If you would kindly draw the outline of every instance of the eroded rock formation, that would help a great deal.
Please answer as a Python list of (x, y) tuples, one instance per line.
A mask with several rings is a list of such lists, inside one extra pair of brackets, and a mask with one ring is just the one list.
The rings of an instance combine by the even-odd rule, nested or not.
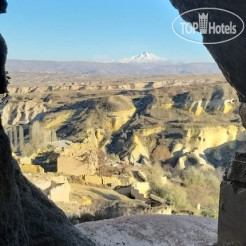
[[(208, 50), (216, 61), (227, 80), (237, 91), (242, 102), (246, 102), (246, 94), (245, 71), (246, 57), (245, 55), (246, 49), (245, 45), (246, 33), (245, 30), (239, 37), (229, 42), (224, 43), (217, 45), (205, 45)], [(242, 18), (245, 23), (246, 17), (246, 5), (245, 1), (241, 0), (236, 2), (232, 0), (219, 0), (215, 1), (207, 0), (198, 0), (194, 1), (190, 0), (170, 0), (174, 7), (178, 9), (182, 13), (186, 12), (186, 11), (199, 8), (218, 8), (227, 10), (232, 12), (236, 14)], [(209, 11), (209, 19), (214, 22), (219, 23), (223, 20), (223, 15), (226, 13), (215, 11)], [(193, 22), (197, 21), (198, 11), (195, 11), (183, 16), (186, 21)], [(204, 42), (214, 42), (221, 39), (220, 35), (203, 35)]]
[[(245, 232), (246, 224), (245, 208), (246, 200), (246, 176), (245, 172), (246, 164), (244, 151), (237, 154), (229, 166), (221, 186), (219, 225), (218, 245), (246, 245), (246, 236)], [(228, 42), (215, 45), (205, 45), (219, 66), (227, 80), (237, 91), (240, 100), (242, 104), (239, 112), (242, 119), (243, 126), (246, 127), (246, 82), (245, 84), (246, 72), (245, 68), (246, 60), (246, 48), (245, 44), (246, 38), (246, 32), (245, 31), (237, 38)], [(207, 0), (170, 0), (173, 5), (182, 13), (193, 9), (210, 7), (224, 9), (233, 12), (242, 18), (245, 24), (246, 16), (246, 2), (242, 0), (235, 1), (231, 0), (219, 0), (215, 1)], [(209, 20), (220, 23), (224, 18), (225, 13), (216, 11), (209, 11)], [(203, 34), (203, 42), (218, 41), (221, 39), (221, 34), (219, 35)], [(193, 22), (197, 21), (198, 11), (194, 11), (184, 16), (184, 19), (189, 22)]]
[[(0, 206), (0, 245), (9, 246), (44, 245), (50, 246), (61, 245), (67, 246), (76, 245), (80, 246), (83, 245), (87, 246), (94, 245), (91, 241), (78, 231), (68, 220), (63, 212), (52, 202), (37, 188), (33, 185), (23, 176), (17, 163), (13, 158), (9, 140), (5, 133), (0, 120)], [(0, 94), (3, 94), (7, 92), (7, 88), (5, 72), (5, 64), (7, 52), (7, 47), (2, 36), (0, 36)], [(0, 0), (0, 13), (4, 13), (6, 10), (7, 4), (5, 0)]]
[[(238, 113), (238, 99), (235, 91), (225, 80), (221, 75), (194, 76), (188, 75), (168, 78), (160, 78), (161, 82), (152, 82), (151, 88), (144, 88), (148, 83), (142, 83), (137, 80), (132, 89), (123, 86), (128, 81), (112, 82), (111, 88), (106, 88), (107, 81), (101, 83), (105, 86), (102, 90), (105, 94), (101, 95), (101, 84), (93, 83), (94, 89), (100, 93), (91, 95), (91, 88), (85, 88), (74, 84), (74, 90), (65, 91), (60, 87), (61, 91), (47, 92), (45, 88), (52, 85), (39, 86), (39, 91), (30, 90), (22, 92), (23, 87), (21, 83), (16, 88), (12, 83), (8, 89), (11, 93), (11, 100), (4, 108), (2, 116), (2, 123), (13, 147), (13, 151), (23, 150), (30, 149), (30, 143), (35, 147), (33, 151), (37, 152), (40, 147), (52, 141), (56, 134), (58, 138), (78, 142), (88, 143), (97, 145), (89, 149), (101, 150), (119, 156), (121, 160), (134, 163), (139, 162), (143, 163), (150, 162), (166, 162), (175, 166), (180, 158), (188, 159), (197, 160), (197, 164), (211, 164), (217, 167), (226, 165), (239, 147), (246, 143), (246, 131), (241, 125)], [(66, 158), (72, 155), (68, 153), (61, 154), (58, 167), (62, 163), (67, 166), (69, 162), (78, 167), (74, 159), (84, 161), (79, 150), (78, 155), (74, 153), (72, 158)], [(45, 166), (41, 152), (39, 157), (35, 156), (31, 159), (36, 159), (34, 164), (42, 165), (46, 171), (56, 171), (56, 161)], [(18, 137), (21, 130), (25, 132), (25, 137), (31, 141), (22, 145), (18, 143)], [(92, 169), (96, 170), (98, 161), (93, 160)], [(88, 152), (88, 146), (83, 146), (83, 153)], [(22, 164), (32, 164), (27, 161)], [(63, 88), (67, 89), (67, 83)]]

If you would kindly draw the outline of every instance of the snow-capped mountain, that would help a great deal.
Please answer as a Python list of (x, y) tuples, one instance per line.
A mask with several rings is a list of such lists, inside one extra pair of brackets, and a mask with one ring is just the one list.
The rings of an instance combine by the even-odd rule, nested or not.
[(134, 64), (143, 63), (162, 63), (167, 62), (167, 59), (160, 57), (157, 56), (152, 53), (146, 52), (144, 52), (140, 54), (139, 55), (128, 58), (121, 59), (117, 62), (122, 63)]

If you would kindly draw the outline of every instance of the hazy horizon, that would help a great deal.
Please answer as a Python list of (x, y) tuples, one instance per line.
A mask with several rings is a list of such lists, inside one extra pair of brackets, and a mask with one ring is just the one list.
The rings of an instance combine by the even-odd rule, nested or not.
[[(68, 62), (79, 62), (98, 63), (122, 63), (121, 60), (127, 59), (141, 54), (144, 52), (142, 52), (138, 54), (133, 55), (135, 56), (125, 57), (121, 57), (120, 59), (110, 60), (82, 60), (65, 60), (39, 59), (22, 59), (8, 58), (7, 61), (28, 61), (52, 62), (59, 62), (63, 63)], [(206, 63), (211, 63), (216, 64), (214, 60), (202, 61), (194, 61), (176, 60), (168, 60), (168, 58), (165, 62), (165, 64), (182, 64), (201, 63), (208, 64)], [(158, 54), (154, 54), (161, 58), (166, 58), (164, 57), (158, 56)]]

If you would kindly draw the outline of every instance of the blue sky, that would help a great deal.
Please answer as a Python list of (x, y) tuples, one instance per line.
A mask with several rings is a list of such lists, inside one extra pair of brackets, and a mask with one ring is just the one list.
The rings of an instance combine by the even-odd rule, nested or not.
[(178, 13), (171, 5), (168, 0), (38, 0), (9, 0), (8, 14), (0, 16), (0, 31), (7, 41), (9, 48), (9, 59), (42, 60), (73, 61), (86, 60), (94, 61), (111, 60), (137, 55), (143, 51), (153, 52), (155, 54), (173, 60), (179, 60), (189, 62), (209, 62), (213, 60), (205, 48), (201, 45), (187, 42), (177, 37), (172, 30), (172, 22)]

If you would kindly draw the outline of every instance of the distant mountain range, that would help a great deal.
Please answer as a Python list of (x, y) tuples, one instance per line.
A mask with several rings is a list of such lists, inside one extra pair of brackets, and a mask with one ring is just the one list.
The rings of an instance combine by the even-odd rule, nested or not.
[(139, 55), (128, 58), (121, 59), (117, 62), (121, 63), (136, 64), (141, 63), (139, 64), (150, 63), (164, 63), (168, 61), (166, 58), (159, 57), (155, 55), (152, 53), (146, 52), (144, 52), (140, 54)]
[(11, 72), (25, 72), (48, 73), (76, 73), (81, 74), (104, 75), (154, 75), (177, 74), (197, 74), (220, 73), (218, 66), (214, 63), (175, 63), (171, 62), (164, 58), (159, 57), (151, 53), (144, 52), (139, 55), (129, 58), (121, 59), (117, 61), (111, 62), (91, 62), (81, 61), (68, 62), (46, 61), (11, 60), (7, 60), (7, 70)]

